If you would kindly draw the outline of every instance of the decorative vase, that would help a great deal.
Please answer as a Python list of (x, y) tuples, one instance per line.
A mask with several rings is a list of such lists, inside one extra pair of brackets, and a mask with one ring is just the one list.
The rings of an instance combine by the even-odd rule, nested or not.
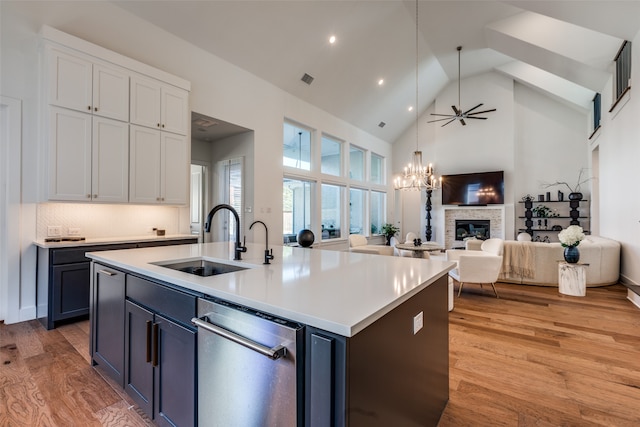
[(564, 258), (567, 263), (577, 263), (579, 260), (580, 254), (578, 249), (577, 246), (567, 246), (564, 250)]
[(582, 193), (578, 192), (573, 192), (568, 195), (568, 199), (571, 200), (582, 200), (583, 196)]

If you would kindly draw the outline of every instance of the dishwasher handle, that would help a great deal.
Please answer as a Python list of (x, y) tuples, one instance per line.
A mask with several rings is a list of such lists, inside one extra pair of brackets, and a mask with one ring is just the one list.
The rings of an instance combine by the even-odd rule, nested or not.
[(235, 343), (242, 345), (263, 355), (273, 360), (275, 360), (286, 356), (286, 347), (280, 345), (270, 348), (223, 328), (205, 321), (205, 320), (193, 317), (190, 321), (198, 327), (227, 339)]

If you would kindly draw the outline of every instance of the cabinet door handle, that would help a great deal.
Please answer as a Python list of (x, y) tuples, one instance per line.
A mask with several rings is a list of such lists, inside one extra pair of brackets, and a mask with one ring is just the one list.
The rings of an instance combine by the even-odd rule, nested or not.
[(90, 112), (91, 110), (91, 106), (90, 105), (87, 107)]
[(96, 111), (97, 113), (98, 109), (97, 107), (96, 107), (94, 107), (94, 111)]
[(160, 123), (157, 123), (157, 127), (160, 127), (161, 126)]
[(94, 200), (96, 198), (98, 198), (98, 196), (99, 195), (95, 194), (93, 196)]
[(151, 340), (152, 334), (152, 321), (148, 320), (147, 322), (146, 320), (146, 362), (149, 363), (151, 362), (152, 344)]
[(165, 124), (161, 124), (163, 125), (160, 127), (165, 128)]
[(86, 197), (90, 199), (91, 198), (91, 194), (87, 194), (87, 196)]
[(157, 367), (158, 365), (159, 342), (159, 324), (154, 322), (153, 327), (153, 343), (152, 360), (151, 362), (153, 367)]
[(100, 274), (104, 274), (108, 276), (114, 276), (118, 274), (105, 270), (99, 270), (98, 273)]

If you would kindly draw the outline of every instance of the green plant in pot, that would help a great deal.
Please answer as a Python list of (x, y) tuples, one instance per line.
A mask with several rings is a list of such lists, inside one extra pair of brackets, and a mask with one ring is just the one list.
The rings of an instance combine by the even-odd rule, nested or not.
[(386, 245), (390, 245), (390, 241), (391, 237), (395, 236), (400, 230), (401, 229), (397, 227), (392, 224), (388, 223), (385, 223), (381, 228), (381, 234), (385, 235), (386, 241)]

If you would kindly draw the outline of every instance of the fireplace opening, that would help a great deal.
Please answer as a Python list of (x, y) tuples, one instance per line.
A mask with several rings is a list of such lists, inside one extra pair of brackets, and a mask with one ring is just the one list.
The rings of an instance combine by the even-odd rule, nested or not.
[(481, 240), (485, 240), (490, 238), (490, 220), (455, 220), (456, 240), (462, 240), (474, 237)]

